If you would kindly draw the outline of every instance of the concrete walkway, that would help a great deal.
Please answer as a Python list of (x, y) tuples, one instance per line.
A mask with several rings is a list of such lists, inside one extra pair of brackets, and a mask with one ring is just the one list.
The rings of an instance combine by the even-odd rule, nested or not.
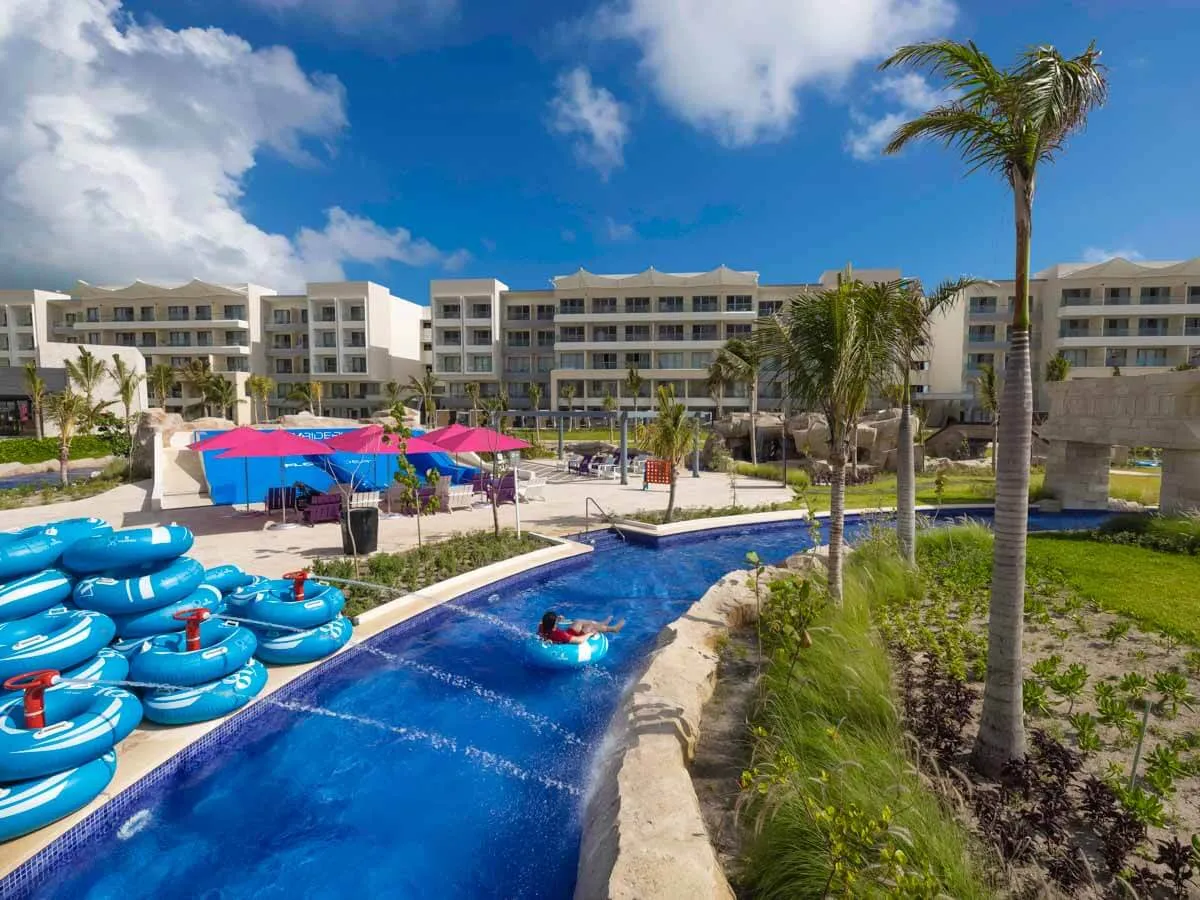
[[(148, 499), (149, 482), (121, 486), (94, 498), (0, 512), (0, 529), (9, 530), (69, 517), (98, 516), (119, 527), (175, 522), (189, 527), (197, 537), (191, 554), (207, 567), (232, 562), (250, 572), (272, 576), (306, 566), (315, 557), (342, 555), (340, 526), (335, 523), (284, 530), (267, 530), (267, 516), (235, 517), (230, 508), (209, 506), (151, 512)], [(522, 529), (561, 535), (583, 531), (585, 500), (593, 497), (605, 511), (619, 515), (666, 508), (667, 488), (659, 485), (645, 492), (636, 478), (626, 487), (609, 480), (591, 479), (546, 485), (545, 500), (520, 504)], [(681, 477), (677, 487), (677, 507), (727, 506), (733, 502), (728, 475), (702, 472), (701, 478)], [(423, 539), (493, 527), (492, 507), (485, 505), (470, 509), (421, 517)], [(736, 481), (737, 502), (746, 507), (794, 499), (791, 491), (773, 482), (739, 477)], [(416, 546), (416, 520), (411, 517), (380, 520), (379, 550), (396, 551)], [(513, 504), (500, 506), (500, 527), (512, 527), (515, 523)]]

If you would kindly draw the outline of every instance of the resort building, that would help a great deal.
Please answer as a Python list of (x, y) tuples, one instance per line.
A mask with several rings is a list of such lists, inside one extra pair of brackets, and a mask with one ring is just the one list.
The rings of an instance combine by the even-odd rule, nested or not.
[[(1034, 274), (1030, 283), (1032, 318), (1032, 357), (1035, 409), (1039, 414), (1049, 409), (1044, 384), (1046, 362), (1060, 353), (1071, 363), (1070, 377), (1087, 377), (1160, 373), (1185, 364), (1200, 365), (1200, 258), (1184, 261), (1130, 261), (1116, 257), (1102, 263), (1061, 263)], [(984, 365), (992, 366), (1002, 375), (1014, 292), (1013, 280), (985, 282), (966, 291), (958, 308), (963, 318), (962, 381), (965, 393), (964, 418), (968, 421), (988, 421), (988, 414), (979, 402), (975, 386)]]
[[(468, 385), (477, 383), (481, 398), (495, 397), (506, 388), (512, 408), (529, 408), (529, 387), (541, 387), (541, 409), (600, 411), (609, 395), (620, 407), (648, 409), (659, 385), (672, 384), (677, 398), (693, 410), (713, 412), (719, 402), (707, 389), (708, 368), (726, 339), (749, 336), (756, 318), (776, 312), (787, 298), (803, 291), (836, 284), (838, 271), (824, 272), (816, 284), (761, 284), (758, 273), (721, 267), (708, 272), (676, 274), (649, 269), (634, 275), (597, 275), (584, 270), (552, 278), (548, 290), (514, 291), (497, 279), (434, 280), (430, 286), (434, 375), (448, 386), (445, 405), (459, 410), (469, 406)], [(914, 392), (929, 401), (962, 401), (961, 322), (949, 315), (934, 325), (938, 356), (930, 352), (914, 373)], [(747, 411), (751, 405), (746, 386), (729, 387), (720, 402), (724, 411)], [(780, 409), (780, 386), (767, 377), (760, 386), (759, 409)], [(856, 270), (854, 275), (869, 281), (899, 279), (900, 270)], [(632, 396), (625, 382), (631, 366), (644, 379), (637, 397)]]

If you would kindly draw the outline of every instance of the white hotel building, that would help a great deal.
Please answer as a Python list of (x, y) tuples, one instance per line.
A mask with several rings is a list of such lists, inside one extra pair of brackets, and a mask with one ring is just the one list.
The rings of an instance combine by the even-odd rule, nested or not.
[[(542, 409), (566, 409), (561, 393), (566, 384), (574, 387), (573, 409), (598, 411), (610, 393), (622, 408), (648, 408), (659, 384), (673, 384), (676, 396), (691, 409), (710, 411), (717, 405), (706, 386), (707, 368), (726, 339), (748, 335), (756, 318), (775, 312), (787, 298), (805, 290), (835, 284), (838, 271), (825, 272), (817, 284), (761, 284), (757, 272), (722, 267), (703, 273), (672, 274), (650, 269), (635, 275), (597, 275), (584, 270), (553, 278), (549, 290), (513, 291), (497, 279), (434, 280), (430, 285), (433, 372), (447, 387), (447, 407), (466, 408), (466, 384), (477, 383), (482, 397), (496, 397), (503, 383), (514, 408), (527, 408), (530, 384), (542, 385)], [(961, 400), (961, 323), (947, 318), (935, 325), (939, 355), (922, 362), (914, 377), (914, 391), (929, 400)], [(780, 408), (780, 386), (765, 378), (760, 390), (760, 410)], [(746, 387), (734, 387), (727, 392), (722, 406), (728, 411), (749, 410)], [(854, 275), (868, 281), (899, 279), (900, 270), (856, 270)], [(624, 383), (630, 366), (636, 367), (644, 381), (638, 398), (631, 397)]]

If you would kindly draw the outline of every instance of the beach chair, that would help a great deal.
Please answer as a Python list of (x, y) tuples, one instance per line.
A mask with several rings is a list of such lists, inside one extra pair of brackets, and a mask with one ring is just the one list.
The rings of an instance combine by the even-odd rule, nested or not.
[(266, 507), (268, 512), (278, 511), (286, 509), (291, 510), (296, 510), (296, 502), (297, 492), (295, 486), (268, 488), (266, 496)]
[(341, 495), (336, 493), (314, 494), (301, 511), (302, 521), (309, 526), (323, 523), (336, 522), (340, 521), (341, 516), (342, 500)]
[(501, 504), (514, 501), (516, 496), (515, 478), (512, 473), (508, 473), (499, 479), (499, 480), (489, 487), (488, 499), (490, 501), (494, 499), (496, 503)]
[(590, 467), (594, 454), (584, 454), (576, 460), (569, 461), (567, 471), (582, 475), (590, 475)]

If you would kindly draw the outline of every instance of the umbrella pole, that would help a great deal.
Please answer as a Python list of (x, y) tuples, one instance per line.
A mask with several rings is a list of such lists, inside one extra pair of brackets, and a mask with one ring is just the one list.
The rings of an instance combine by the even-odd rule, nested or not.
[(279, 460), (281, 480), (281, 521), (267, 526), (274, 530), (282, 530), (296, 527), (296, 523), (289, 523), (286, 518), (286, 481), (285, 458), (280, 455)]

